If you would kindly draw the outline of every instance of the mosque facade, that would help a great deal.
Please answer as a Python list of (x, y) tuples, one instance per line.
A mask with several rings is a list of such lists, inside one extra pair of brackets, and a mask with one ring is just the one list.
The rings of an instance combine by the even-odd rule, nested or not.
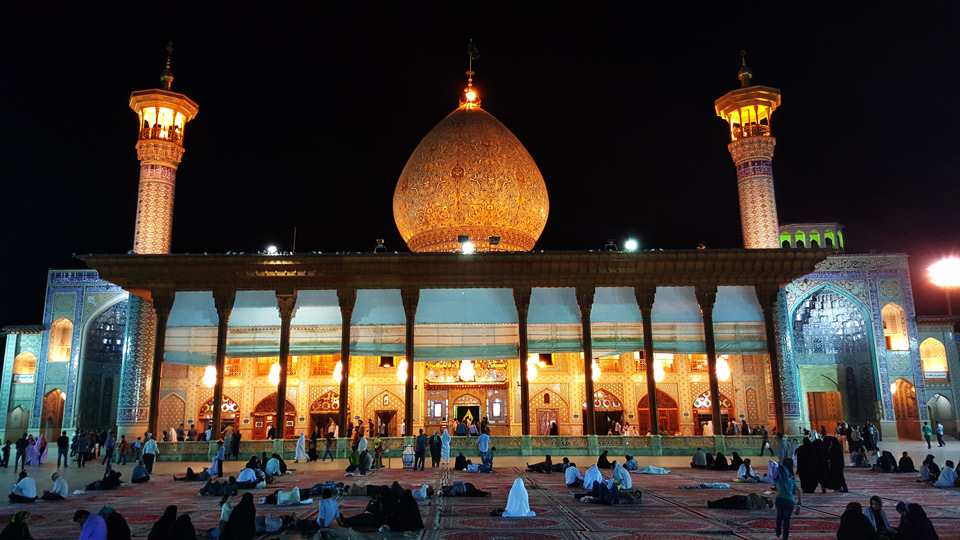
[(885, 438), (918, 439), (923, 421), (941, 421), (949, 433), (957, 433), (957, 345), (953, 318), (916, 316), (906, 254), (845, 254), (842, 226), (836, 223), (778, 224), (774, 189), (772, 113), (781, 105), (779, 89), (754, 85), (745, 61), (738, 75), (742, 85), (716, 101), (716, 114), (729, 124), (745, 248), (651, 251), (533, 252), (550, 212), (547, 185), (531, 155), (507, 128), (482, 107), (471, 80), (458, 107), (423, 138), (400, 174), (393, 201), (394, 221), (412, 253), (180, 255), (170, 253), (176, 173), (184, 154), (184, 131), (200, 108), (185, 95), (173, 92), (169, 60), (158, 89), (133, 92), (129, 103), (141, 122), (137, 147), (141, 168), (133, 253), (82, 256), (89, 270), (50, 270), (41, 325), (8, 327), (0, 393), (0, 431), (12, 441), (24, 432), (116, 428), (122, 433), (164, 432), (178, 425), (238, 429), (247, 441), (294, 437), (334, 422), (342, 433), (349, 421), (394, 438), (484, 418), (501, 444), (534, 453), (559, 444), (598, 449), (593, 436), (639, 453), (685, 452), (688, 444), (707, 446), (704, 437), (735, 433), (732, 423), (796, 433), (803, 429), (834, 429), (838, 422), (877, 425)]

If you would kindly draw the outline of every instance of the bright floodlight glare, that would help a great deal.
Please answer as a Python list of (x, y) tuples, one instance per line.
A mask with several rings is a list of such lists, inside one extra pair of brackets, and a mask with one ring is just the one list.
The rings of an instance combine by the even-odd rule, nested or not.
[(638, 242), (634, 239), (628, 239), (625, 243), (624, 245), (626, 250), (632, 252), (632, 251), (636, 251), (638, 248)]
[(473, 254), (475, 251), (475, 246), (472, 242), (468, 241), (467, 241), (462, 244), (461, 250), (463, 254)]
[(935, 285), (943, 287), (960, 287), (960, 258), (954, 257), (949, 257), (942, 259), (929, 267), (928, 270), (931, 280)]
[(277, 253), (278, 249), (275, 245), (269, 245), (267, 248), (267, 253), (273, 255)]

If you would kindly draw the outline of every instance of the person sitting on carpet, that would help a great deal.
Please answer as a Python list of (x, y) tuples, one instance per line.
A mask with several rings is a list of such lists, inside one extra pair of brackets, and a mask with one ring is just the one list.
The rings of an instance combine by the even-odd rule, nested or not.
[(236, 478), (229, 476), (226, 482), (212, 481), (208, 481), (199, 491), (199, 495), (212, 496), (236, 495), (240, 488), (247, 489), (252, 489), (256, 487), (256, 482), (246, 482), (242, 483), (238, 482)]
[(880, 497), (876, 496), (870, 497), (869, 507), (864, 512), (864, 514), (875, 531), (876, 531), (882, 536), (890, 536), (896, 532), (890, 524), (888, 519), (882, 507), (882, 501)]
[(713, 470), (720, 470), (722, 471), (729, 470), (729, 464), (725, 456), (720, 452), (718, 452), (714, 460)]
[(529, 497), (522, 478), (517, 477), (508, 495), (506, 507), (502, 514), (503, 517), (516, 517), (520, 518), (527, 517), (535, 517), (536, 513), (529, 508)]
[(552, 468), (552, 472), (563, 472), (571, 465), (568, 457), (564, 457), (561, 462), (553, 463)]
[(893, 473), (897, 472), (897, 466), (895, 458), (891, 452), (887, 451), (882, 451), (882, 452), (876, 463), (872, 468), (873, 471), (887, 473)]
[(865, 449), (859, 448), (851, 452), (851, 466), (859, 468), (871, 468), (871, 465)]
[(360, 454), (354, 448), (348, 456), (348, 465), (345, 470), (345, 472), (352, 476), (352, 473), (359, 472), (359, 460)]
[(28, 477), (26, 471), (19, 472), (19, 480), (14, 486), (12, 491), (8, 496), (12, 503), (31, 503), (35, 501), (37, 497), (36, 485), (33, 479)]
[(582, 487), (584, 484), (584, 477), (579, 473), (578, 469), (574, 466), (568, 468), (564, 471), (565, 477), (565, 482), (568, 487)]
[(697, 449), (693, 456), (690, 464), (691, 468), (702, 469), (707, 468), (707, 463), (706, 456), (703, 452), (701, 448), (697, 448)]
[[(175, 521), (171, 528), (171, 537), (174, 539), (193, 539), (197, 537), (196, 530), (188, 513), (183, 513)], [(108, 520), (108, 540), (113, 540), (109, 537), (110, 523)]]
[(739, 452), (733, 452), (731, 460), (728, 469), (734, 471), (739, 471), (741, 466), (744, 461), (738, 453)]
[(593, 464), (584, 474), (584, 478), (583, 487), (588, 490), (592, 490), (594, 484), (600, 482), (600, 483), (605, 482), (597, 466)]
[(954, 463), (948, 459), (934, 484), (935, 487), (948, 488), (956, 487), (957, 474), (954, 468)]
[(252, 540), (257, 533), (256, 520), (256, 508), (254, 504), (253, 495), (249, 492), (245, 492), (241, 500), (231, 512), (226, 524), (220, 532), (219, 540)]
[(87, 484), (86, 491), (107, 490), (119, 489), (121, 482), (120, 478), (123, 473), (113, 470), (110, 464), (107, 464), (103, 479)]
[(857, 502), (850, 502), (841, 516), (840, 521), (840, 526), (836, 536), (837, 540), (878, 540), (879, 536), (877, 532), (863, 512), (861, 504)]
[(779, 466), (777, 460), (770, 460), (768, 463), (768, 471), (761, 480), (761, 483), (774, 484), (778, 474)]
[(51, 491), (44, 491), (41, 497), (42, 500), (53, 501), (58, 501), (67, 498), (69, 493), (69, 489), (66, 482), (58, 473), (54, 472), (51, 476), (51, 480), (53, 480), (54, 484)]
[(708, 500), (706, 504), (708, 508), (725, 509), (757, 510), (769, 509), (773, 507), (773, 501), (754, 493), (747, 495), (736, 495), (713, 500)]
[(486, 497), (490, 496), (490, 493), (478, 489), (471, 483), (456, 481), (454, 481), (451, 486), (443, 486), (441, 489), (441, 496), (448, 496), (479, 497)]
[(105, 520), (97, 514), (92, 514), (88, 511), (82, 509), (75, 512), (73, 518), (73, 522), (78, 523), (81, 527), (81, 531), (80, 538), (84, 540), (107, 540), (107, 526)]
[(920, 472), (921, 476), (921, 481), (926, 482), (935, 482), (941, 473), (939, 466), (935, 463), (933, 455), (927, 455), (922, 464)]
[(715, 459), (712, 453), (706, 453), (706, 466), (705, 468), (709, 469), (713, 469), (715, 464)]
[(898, 471), (901, 473), (917, 473), (918, 471), (915, 467), (912, 459), (907, 452), (903, 452), (898, 465)]
[(614, 461), (613, 479), (620, 489), (627, 490), (632, 490), (632, 478), (629, 472), (616, 461)]
[(148, 535), (148, 540), (172, 540), (171, 529), (177, 518), (177, 505), (168, 505), (161, 516), (152, 527)]
[(329, 528), (335, 519), (338, 524), (342, 525), (342, 521), (340, 516), (338, 503), (337, 500), (332, 498), (332, 492), (329, 488), (325, 488), (322, 493), (319, 505), (319, 512), (315, 522), (322, 528)]
[(134, 468), (131, 473), (131, 483), (136, 484), (149, 482), (150, 476), (145, 466), (143, 466), (142, 462), (137, 462), (137, 464)]
[(267, 475), (274, 476), (278, 476), (284, 474), (284, 472), (281, 467), (281, 461), (277, 454), (273, 454), (273, 455), (268, 461), (264, 471)]
[(629, 471), (633, 474), (646, 474), (661, 475), (670, 474), (670, 471), (664, 468), (647, 465), (648, 466), (641, 467), (633, 471)]
[(0, 533), (0, 540), (33, 540), (28, 527), (30, 513), (26, 511), (21, 511), (12, 515), (10, 522)]
[(493, 460), (495, 456), (496, 450), (496, 446), (490, 446), (488, 450), (483, 457), (481, 465), (478, 472), (485, 473), (493, 473)]
[(467, 466), (466, 459), (462, 452), (455, 458), (454, 470), (459, 471), (466, 470)]
[(608, 451), (604, 450), (599, 457), (597, 463), (597, 467), (601, 469), (612, 469), (612, 465), (608, 458)]
[[(131, 537), (131, 532), (128, 524), (123, 516), (113, 508), (105, 506), (98, 511), (98, 515), (104, 519), (106, 526), (107, 540), (129, 540)], [(195, 532), (191, 531), (193, 536), (187, 538), (195, 538)]]
[(546, 455), (544, 461), (542, 462), (531, 465), (528, 462), (526, 465), (528, 472), (545, 473), (551, 473), (553, 469), (552, 459), (550, 455)]
[(936, 540), (939, 538), (932, 524), (921, 505), (914, 503), (908, 504), (901, 502), (897, 504), (896, 508), (901, 518), (894, 540)]
[(639, 466), (637, 461), (633, 455), (625, 455), (625, 459), (624, 468), (628, 471), (633, 471), (638, 470)]
[(262, 471), (256, 467), (254, 462), (250, 461), (235, 479), (241, 489), (251, 489), (257, 485), (264, 477)]
[(399, 498), (396, 510), (391, 514), (387, 516), (386, 524), (390, 531), (398, 532), (415, 531), (423, 530), (424, 526), (418, 505), (414, 499), (410, 490), (405, 490)]
[(747, 482), (756, 483), (761, 482), (761, 477), (755, 473), (752, 467), (750, 458), (746, 458), (741, 464), (738, 471), (738, 478)]

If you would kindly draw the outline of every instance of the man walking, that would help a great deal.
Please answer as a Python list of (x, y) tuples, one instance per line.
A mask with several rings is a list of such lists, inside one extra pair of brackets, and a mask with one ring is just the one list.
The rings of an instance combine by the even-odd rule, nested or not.
[[(924, 422), (924, 424), (921, 429), (923, 436), (924, 436), (928, 446), (928, 449), (931, 449), (931, 441), (932, 429), (928, 422)], [(942, 446), (942, 444), (939, 445)]]
[(128, 444), (125, 435), (121, 435), (121, 438), (117, 448), (118, 452), (117, 464), (126, 464), (126, 453), (128, 449)]
[(418, 466), (421, 471), (424, 471), (425, 461), (425, 456), (428, 440), (422, 429), (420, 429), (419, 434), (416, 440), (415, 451), (415, 460), (413, 469), (417, 470)]
[(937, 420), (936, 430), (938, 445), (940, 447), (946, 446), (943, 439), (944, 429), (943, 424), (938, 421)]
[(101, 464), (106, 464), (111, 462), (113, 454), (115, 449), (116, 443), (113, 432), (109, 432), (107, 436), (104, 446), (106, 454)]
[(143, 464), (151, 475), (152, 473), (153, 464), (157, 454), (159, 453), (157, 443), (149, 432), (146, 436), (146, 441), (143, 448)]
[(21, 470), (25, 470), (26, 454), (26, 449), (28, 444), (27, 437), (27, 433), (24, 433), (21, 438), (16, 441), (15, 446), (16, 450), (15, 459), (15, 473), (17, 470), (18, 464), (20, 464)]
[(769, 434), (765, 426), (761, 426), (760, 431), (761, 436), (762, 434), (761, 449), (760, 456), (763, 456), (765, 450), (769, 450), (772, 457), (774, 455), (773, 451), (769, 444)]
[(63, 468), (68, 468), (69, 459), (70, 441), (66, 431), (62, 431), (61, 435), (57, 440), (58, 455), (57, 462), (57, 468), (61, 468), (61, 458), (63, 461)]
[(82, 434), (77, 440), (75, 445), (77, 453), (77, 467), (84, 467), (87, 460), (89, 448), (90, 440), (87, 436)]
[(139, 462), (141, 459), (141, 451), (142, 447), (141, 438), (137, 436), (137, 439), (131, 444), (131, 448), (134, 452), (134, 461)]
[(218, 441), (218, 449), (216, 457), (217, 461), (217, 467), (218, 477), (221, 478), (223, 477), (223, 462), (225, 458), (225, 450), (223, 440)]

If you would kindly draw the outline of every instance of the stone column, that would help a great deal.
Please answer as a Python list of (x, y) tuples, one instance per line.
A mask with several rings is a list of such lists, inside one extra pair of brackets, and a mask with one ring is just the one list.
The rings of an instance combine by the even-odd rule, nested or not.
[(231, 314), (236, 294), (234, 290), (218, 291), (213, 291), (214, 301), (218, 316), (218, 326), (216, 352), (216, 364), (217, 378), (214, 390), (213, 405), (213, 416), (211, 429), (212, 437), (220, 438), (221, 427), (223, 392), (223, 386), (225, 375), (225, 361), (229, 318)]
[(587, 409), (585, 426), (587, 435), (596, 435), (595, 419), (594, 384), (592, 376), (592, 344), (591, 313), (595, 290), (593, 286), (577, 286), (576, 291), (576, 296), (581, 315), (584, 363), (585, 388)]
[(419, 288), (401, 288), (401, 294), (405, 315), (406, 332), (405, 343), (405, 355), (407, 363), (407, 375), (404, 398), (405, 402), (404, 422), (406, 427), (406, 436), (411, 436), (413, 432), (414, 410), (414, 354), (415, 324), (416, 314), (419, 302)]
[(514, 287), (513, 291), (518, 317), (518, 352), (520, 363), (520, 394), (522, 435), (530, 435), (529, 387), (529, 382), (527, 370), (527, 364), (529, 355), (528, 348), (528, 330), (527, 323), (531, 292), (531, 287)]
[(772, 388), (774, 399), (777, 428), (778, 432), (789, 433), (785, 422), (781, 379), (780, 372), (780, 360), (779, 349), (775, 329), (776, 306), (779, 294), (779, 287), (775, 285), (757, 285), (755, 288), (764, 316), (766, 340), (771, 372)]
[(277, 290), (276, 294), (281, 322), (279, 355), (280, 375), (277, 390), (277, 404), (276, 439), (285, 439), (285, 429), (286, 425), (285, 414), (287, 379), (287, 368), (289, 359), (290, 341), (290, 325), (296, 307), (297, 295), (297, 290)]
[(772, 169), (772, 158), (777, 138), (770, 136), (757, 136), (755, 137), (744, 137), (729, 143), (728, 148), (736, 167), (743, 240), (745, 249), (779, 249), (779, 226), (776, 205)]
[(125, 336), (125, 345), (121, 370), (117, 417), (118, 431), (138, 436), (148, 429), (151, 399), (151, 377), (153, 368), (157, 323), (157, 319), (153, 304), (149, 301), (131, 293), (128, 302)]
[(646, 373), (650, 420), (650, 434), (659, 435), (658, 411), (656, 391), (656, 384), (654, 370), (654, 353), (652, 323), (652, 309), (656, 292), (656, 286), (635, 286), (635, 294), (642, 317), (642, 323), (644, 346), (644, 356), (646, 360)]
[(151, 433), (160, 433), (158, 424), (162, 368), (165, 349), (165, 338), (167, 323), (175, 297), (175, 292), (169, 291), (154, 291), (152, 295), (154, 308), (156, 313), (156, 333), (150, 390), (150, 403), (148, 428)]
[(354, 288), (339, 288), (337, 293), (341, 315), (341, 351), (342, 377), (340, 383), (340, 409), (339, 422), (341, 437), (345, 437), (348, 418), (349, 396), (350, 355), (351, 327), (352, 315), (355, 305), (358, 290)]
[(713, 423), (714, 435), (722, 435), (719, 383), (716, 371), (716, 351), (712, 312), (715, 304), (717, 291), (716, 285), (696, 286), (696, 295), (702, 313), (706, 351), (708, 363), (709, 384), (711, 396)]

